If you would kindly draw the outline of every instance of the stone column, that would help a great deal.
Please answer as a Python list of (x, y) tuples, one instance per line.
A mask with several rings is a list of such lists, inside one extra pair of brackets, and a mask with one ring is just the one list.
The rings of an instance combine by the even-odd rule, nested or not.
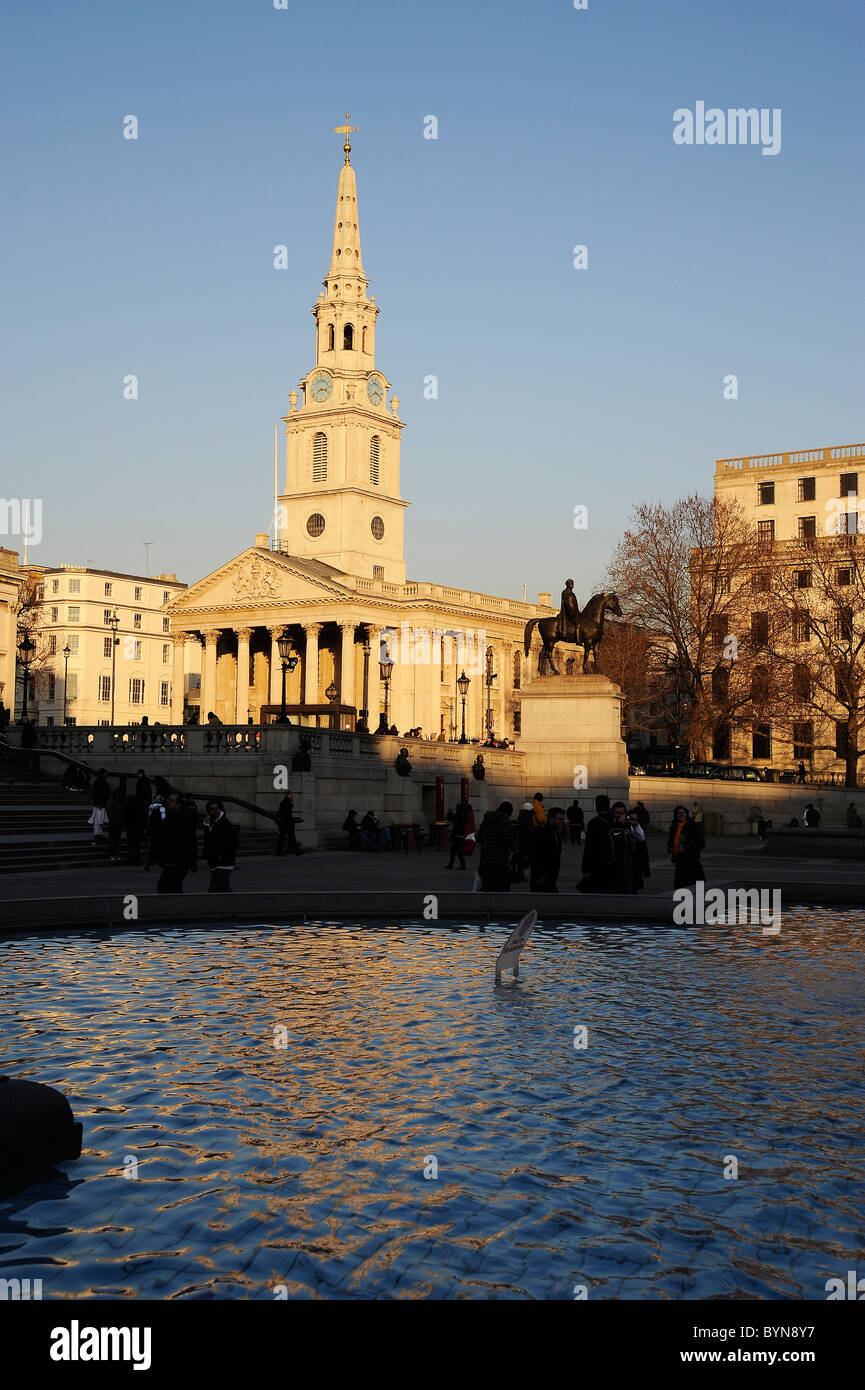
[(322, 624), (318, 623), (308, 623), (303, 625), (306, 639), (306, 647), (304, 661), (304, 704), (319, 704), (319, 698), (319, 636)]
[(340, 704), (357, 706), (357, 701), (355, 687), (355, 652), (354, 645), (355, 623), (340, 623), (341, 642), (340, 647)]
[(380, 656), (379, 645), (380, 629), (376, 626), (370, 623), (366, 628), (366, 637), (370, 646), (368, 669), (368, 688), (365, 694), (365, 705), (368, 710), (368, 730), (373, 735), (378, 729), (381, 697), (379, 663)]
[(283, 625), (268, 628), (271, 642), (270, 649), (269, 678), (268, 701), (271, 705), (281, 704), (281, 664), (277, 645), (277, 641), (283, 630)]
[(216, 651), (217, 643), (220, 634), (219, 630), (208, 630), (203, 633), (205, 640), (202, 668), (201, 702), (200, 719), (201, 725), (206, 724), (208, 712), (215, 711), (216, 703), (216, 667), (217, 655)]
[(173, 661), (171, 695), (171, 722), (176, 725), (182, 725), (183, 717), (185, 686), (185, 648), (187, 637), (185, 632), (173, 634)]
[(237, 653), (236, 689), (235, 710), (235, 724), (246, 724), (248, 719), (249, 689), (249, 649), (253, 628), (242, 628), (236, 630), (238, 648)]

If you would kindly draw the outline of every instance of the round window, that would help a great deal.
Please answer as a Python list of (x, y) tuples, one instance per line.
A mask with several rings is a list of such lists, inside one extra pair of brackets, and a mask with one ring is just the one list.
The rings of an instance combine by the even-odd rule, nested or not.
[(308, 518), (307, 525), (308, 534), (312, 537), (317, 537), (321, 536), (325, 528), (325, 518), (319, 513), (314, 513)]
[(385, 530), (384, 523), (381, 517), (375, 515), (371, 522), (371, 531), (374, 538), (379, 541), (383, 538)]

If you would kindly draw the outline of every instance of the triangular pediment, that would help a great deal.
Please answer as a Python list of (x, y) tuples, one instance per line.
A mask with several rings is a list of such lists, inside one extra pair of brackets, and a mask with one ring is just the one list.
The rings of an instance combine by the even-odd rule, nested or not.
[(337, 599), (350, 596), (354, 591), (354, 584), (349, 577), (317, 561), (308, 561), (258, 548), (251, 548), (212, 573), (193, 584), (172, 603), (168, 610), (173, 615), (180, 615), (192, 610), (222, 608), (230, 610), (282, 602), (296, 603), (308, 600)]

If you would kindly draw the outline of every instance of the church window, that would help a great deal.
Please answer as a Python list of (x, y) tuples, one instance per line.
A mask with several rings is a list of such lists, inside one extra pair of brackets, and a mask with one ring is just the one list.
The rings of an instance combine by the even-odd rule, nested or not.
[(343, 345), (345, 350), (352, 350), (354, 346), (354, 330), (352, 324), (346, 324), (344, 328), (344, 341)]
[(322, 482), (327, 480), (327, 438), (324, 432), (320, 431), (315, 434), (313, 442), (313, 482)]
[(334, 350), (335, 343), (334, 326), (331, 322), (328, 326), (327, 351), (331, 351)]
[(384, 580), (385, 576), (385, 570), (383, 566), (373, 565), (373, 578), (376, 579)]
[(379, 482), (380, 442), (379, 436), (375, 435), (371, 438), (370, 445), (370, 482), (377, 486)]
[(312, 513), (308, 519), (307, 524), (307, 529), (308, 533), (311, 537), (316, 538), (322, 535), (325, 528), (325, 518), (319, 513)]
[(367, 328), (365, 325), (362, 330), (362, 351), (365, 352), (367, 351)]
[(385, 532), (385, 528), (383, 520), (380, 516), (373, 516), (371, 523), (371, 531), (374, 538), (379, 542), (383, 539)]

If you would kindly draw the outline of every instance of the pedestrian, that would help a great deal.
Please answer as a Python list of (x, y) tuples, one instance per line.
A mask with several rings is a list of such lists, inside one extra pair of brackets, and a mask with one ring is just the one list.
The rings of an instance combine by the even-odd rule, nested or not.
[(207, 726), (214, 727), (221, 726), (224, 722), (211, 710), (207, 715)]
[(636, 812), (639, 824), (643, 831), (646, 831), (650, 822), (650, 814), (642, 800), (637, 800), (634, 807)]
[(8, 726), (10, 722), (10, 712), (1, 699), (0, 702), (0, 732), (3, 732)]
[(797, 784), (805, 784), (806, 778), (806, 770), (804, 761), (800, 759), (797, 769), (797, 776), (796, 778)]
[(539, 792), (534, 794), (532, 801), (533, 823), (536, 827), (544, 824), (546, 820), (546, 814), (543, 804), (543, 795)]
[(466, 801), (458, 804), (455, 810), (451, 826), (450, 845), (450, 856), (446, 868), (453, 869), (455, 857), (459, 859), (459, 869), (466, 869), (465, 856), (465, 842), (468, 835), (474, 836), (476, 827), (474, 814), (470, 802)]
[(564, 810), (558, 807), (549, 809), (544, 824), (532, 827), (530, 845), (530, 891), (557, 893), (557, 881), (560, 868), (562, 839), (567, 825)]
[(109, 796), (106, 808), (108, 828), (108, 850), (110, 859), (114, 862), (119, 862), (119, 845), (125, 822), (125, 804), (126, 800), (119, 786)]
[(232, 892), (230, 875), (235, 869), (239, 831), (237, 827), (227, 820), (220, 802), (212, 800), (207, 802), (204, 823), (204, 855), (211, 870), (209, 892)]
[(361, 833), (360, 829), (357, 823), (357, 810), (351, 809), (348, 813), (344, 822), (342, 828), (348, 835), (348, 847), (350, 851), (363, 849)]
[(820, 813), (813, 803), (809, 803), (805, 810), (803, 817), (806, 827), (811, 828), (817, 828), (820, 823), (821, 817)]
[(854, 803), (850, 803), (847, 813), (847, 824), (849, 828), (860, 828), (862, 824), (862, 820)]
[(582, 861), (582, 878), (576, 887), (583, 892), (605, 892), (609, 886), (613, 855), (609, 834), (611, 818), (609, 797), (604, 794), (597, 794), (594, 800), (596, 815), (587, 823)]
[(92, 843), (94, 847), (105, 838), (104, 832), (107, 821), (107, 810), (103, 807), (98, 807), (94, 805), (87, 822), (93, 827), (93, 834)]
[(513, 807), (509, 801), (503, 801), (497, 809), (486, 813), (476, 836), (480, 851), (478, 874), (481, 890), (488, 892), (510, 892), (510, 877), (509, 862), (514, 843), (513, 828), (510, 823)]
[(136, 780), (134, 793), (143, 813), (143, 819), (146, 823), (147, 812), (153, 800), (153, 790), (151, 781), (146, 775), (143, 769), (139, 768), (136, 773)]
[(701, 826), (692, 817), (685, 806), (679, 805), (675, 807), (668, 835), (667, 848), (675, 868), (673, 888), (691, 886), (698, 881), (704, 881), (705, 876), (700, 856), (705, 846), (705, 842)]
[(94, 807), (104, 810), (107, 806), (111, 791), (105, 770), (100, 767), (94, 779), (91, 790), (91, 799)]
[(583, 810), (575, 797), (573, 801), (566, 811), (566, 815), (572, 844), (581, 844), (585, 819)]
[(639, 802), (628, 812), (628, 819), (632, 841), (633, 884), (631, 892), (638, 893), (644, 885), (645, 880), (651, 873), (645, 829), (640, 820)]
[(148, 869), (156, 862), (163, 869), (157, 885), (157, 893), (182, 893), (184, 879), (188, 872), (197, 872), (197, 852), (195, 823), (179, 793), (173, 791), (169, 796), (164, 815), (151, 839), (151, 844), (147, 864)]
[[(277, 810), (278, 837), (275, 854), (279, 855), (283, 853), (291, 853), (298, 856), (303, 852), (297, 843), (295, 825), (302, 822), (304, 818), (294, 815), (294, 797), (292, 792), (287, 790)], [(284, 852), (283, 845), (287, 846)]]
[(612, 855), (609, 871), (608, 891), (615, 893), (635, 893), (635, 844), (631, 825), (627, 818), (627, 809), (623, 801), (617, 801), (611, 805), (611, 820), (609, 828), (609, 837)]

